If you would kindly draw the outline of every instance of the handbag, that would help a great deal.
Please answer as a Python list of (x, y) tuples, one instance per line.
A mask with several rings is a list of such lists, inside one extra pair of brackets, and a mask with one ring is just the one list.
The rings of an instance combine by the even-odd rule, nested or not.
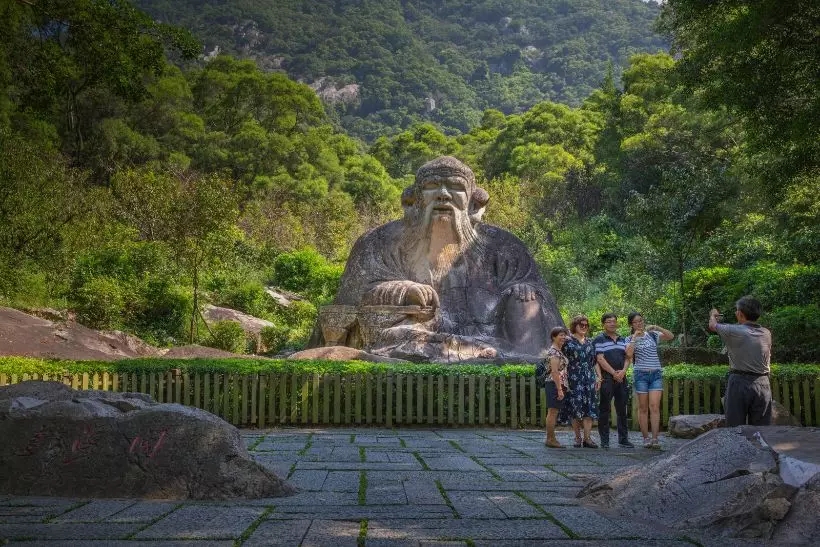
[(538, 362), (536, 366), (535, 377), (536, 375), (536, 386), (540, 388), (545, 388), (546, 384), (546, 380), (550, 372), (549, 366), (547, 364), (547, 359)]

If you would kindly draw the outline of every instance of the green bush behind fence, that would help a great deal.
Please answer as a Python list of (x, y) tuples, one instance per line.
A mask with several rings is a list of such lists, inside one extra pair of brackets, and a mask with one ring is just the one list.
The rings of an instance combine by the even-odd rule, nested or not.
[[(401, 425), (543, 427), (546, 402), (544, 392), (536, 387), (532, 365), (483, 366), (477, 365), (445, 366), (424, 364), (392, 365), (358, 362), (265, 360), (243, 359), (216, 360), (210, 359), (180, 360), (146, 359), (105, 362), (45, 360), (22, 358), (0, 358), (0, 386), (35, 379), (57, 380), (75, 388), (147, 393), (160, 402), (178, 403), (205, 409), (240, 427), (356, 425), (393, 426)], [(727, 366), (676, 365), (664, 368), (662, 423), (666, 427), (670, 416), (681, 414), (722, 413), (721, 398), (725, 391)], [(772, 380), (773, 396), (805, 425), (820, 425), (820, 365), (773, 365)], [(632, 397), (630, 416), (636, 416), (636, 398)]]

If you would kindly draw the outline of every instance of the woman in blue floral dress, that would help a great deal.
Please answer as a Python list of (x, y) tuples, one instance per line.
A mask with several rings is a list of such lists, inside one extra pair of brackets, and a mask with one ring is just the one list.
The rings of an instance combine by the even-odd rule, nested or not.
[(597, 448), (598, 446), (590, 437), (593, 420), (597, 419), (597, 392), (600, 388), (601, 380), (601, 373), (596, 361), (594, 344), (589, 336), (589, 322), (587, 316), (579, 315), (572, 319), (570, 326), (571, 335), (567, 340), (562, 349), (568, 360), (567, 374), (570, 388), (559, 420), (571, 420), (573, 430), (575, 434), (575, 447)]

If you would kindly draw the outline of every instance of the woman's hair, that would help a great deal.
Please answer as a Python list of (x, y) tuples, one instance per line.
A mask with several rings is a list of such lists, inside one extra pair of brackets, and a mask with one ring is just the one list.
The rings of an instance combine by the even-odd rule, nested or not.
[(559, 334), (563, 333), (567, 335), (571, 334), (567, 331), (567, 328), (562, 326), (557, 326), (552, 329), (550, 333), (551, 339), (552, 340), (554, 340)]
[(589, 325), (589, 319), (584, 314), (580, 314), (573, 317), (571, 321), (569, 329), (570, 333), (574, 334), (578, 326), (581, 322), (586, 321)]
[(633, 321), (636, 317), (643, 317), (641, 313), (634, 311), (628, 315), (628, 324), (630, 325), (631, 333), (635, 333), (635, 329), (631, 326)]

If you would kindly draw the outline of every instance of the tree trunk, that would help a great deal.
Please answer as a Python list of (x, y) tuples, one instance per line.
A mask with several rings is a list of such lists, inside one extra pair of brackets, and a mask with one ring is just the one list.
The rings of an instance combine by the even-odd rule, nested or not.
[(680, 295), (680, 306), (681, 330), (683, 335), (682, 346), (687, 347), (688, 345), (688, 336), (686, 320), (686, 308), (684, 286), (684, 266), (683, 257), (679, 255), (677, 258), (678, 279)]
[(191, 317), (189, 339), (189, 343), (193, 344), (197, 324), (196, 319), (199, 313), (198, 302), (198, 266), (195, 261), (193, 268), (193, 307)]

